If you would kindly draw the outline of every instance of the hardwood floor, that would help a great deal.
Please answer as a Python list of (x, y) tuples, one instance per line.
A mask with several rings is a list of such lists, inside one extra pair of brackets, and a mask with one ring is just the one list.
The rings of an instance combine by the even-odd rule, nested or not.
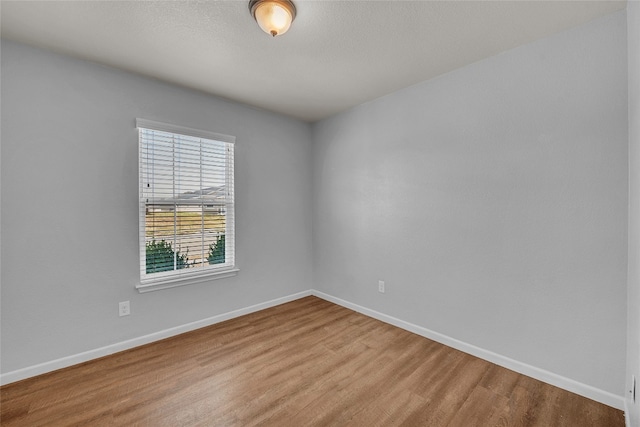
[(317, 298), (309, 297), (93, 361), (5, 386), (0, 388), (1, 426), (63, 426), (67, 425), (168, 426), (494, 426), (624, 426), (624, 415), (620, 411), (546, 384)]

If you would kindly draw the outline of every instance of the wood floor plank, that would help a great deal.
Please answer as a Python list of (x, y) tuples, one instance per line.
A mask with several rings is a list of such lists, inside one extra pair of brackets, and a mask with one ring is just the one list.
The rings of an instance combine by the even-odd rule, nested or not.
[(530, 378), (315, 297), (308, 297), (106, 357), (1, 387), (0, 392), (0, 423), (4, 426), (220, 426), (433, 426), (441, 427), (502, 426), (594, 426), (621, 427), (625, 425), (622, 412)]
[(449, 427), (475, 427), (494, 426), (501, 425), (504, 419), (501, 415), (508, 404), (508, 398), (485, 388), (480, 386), (474, 388), (469, 396), (448, 424)]
[(479, 384), (481, 386), (493, 392), (509, 398), (511, 395), (520, 377), (520, 374), (494, 364), (491, 364), (485, 375)]

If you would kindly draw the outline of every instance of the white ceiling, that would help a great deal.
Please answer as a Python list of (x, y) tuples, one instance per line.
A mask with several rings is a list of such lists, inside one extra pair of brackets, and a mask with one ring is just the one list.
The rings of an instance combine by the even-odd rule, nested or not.
[(362, 1), (296, 0), (297, 17), (287, 35), (272, 38), (260, 30), (248, 11), (248, 0), (225, 1), (1, 1), (0, 8), (2, 37), (42, 47), (153, 77), (308, 121), (315, 121), (359, 104), (496, 54), (626, 7), (626, 1)]

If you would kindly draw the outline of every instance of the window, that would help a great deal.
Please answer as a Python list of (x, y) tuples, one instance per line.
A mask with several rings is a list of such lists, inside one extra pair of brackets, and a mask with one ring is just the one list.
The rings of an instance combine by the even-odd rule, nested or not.
[(139, 131), (140, 259), (140, 283), (137, 287), (140, 292), (166, 288), (234, 275), (238, 271), (235, 267), (234, 196), (234, 147), (235, 137), (139, 119), (137, 125)]

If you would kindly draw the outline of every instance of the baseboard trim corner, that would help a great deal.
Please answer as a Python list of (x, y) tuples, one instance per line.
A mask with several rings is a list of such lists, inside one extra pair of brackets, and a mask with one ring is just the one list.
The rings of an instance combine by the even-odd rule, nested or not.
[(88, 351), (68, 356), (9, 372), (0, 375), (0, 385), (8, 384), (78, 364), (150, 343), (221, 322), (282, 304), (312, 295), (311, 290), (307, 290), (275, 299), (269, 301), (238, 309), (175, 327), (167, 329)]
[(311, 290), (312, 295), (400, 328), (472, 355), (500, 366), (574, 393), (620, 410), (626, 410), (624, 397), (579, 382), (554, 373), (510, 358), (428, 329), (350, 302), (316, 290)]

